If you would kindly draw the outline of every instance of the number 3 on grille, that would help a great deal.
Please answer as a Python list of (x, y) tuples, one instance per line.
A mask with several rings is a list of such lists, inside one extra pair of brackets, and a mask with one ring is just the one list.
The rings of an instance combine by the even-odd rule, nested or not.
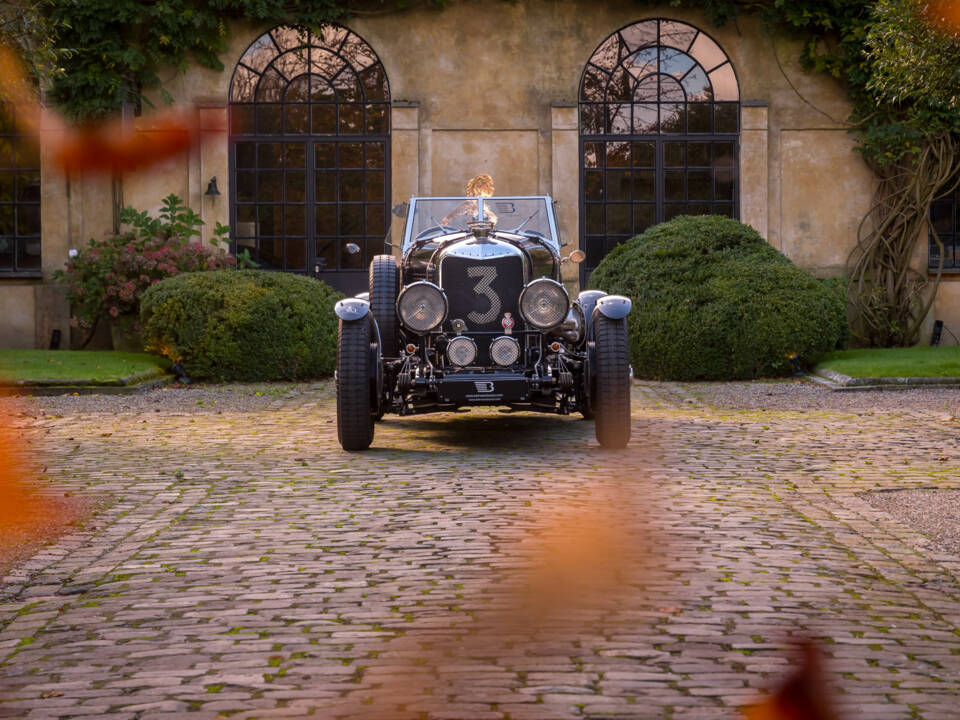
[(499, 316), (502, 305), (501, 300), (490, 285), (497, 278), (497, 271), (495, 267), (487, 266), (474, 266), (467, 269), (467, 275), (471, 278), (480, 278), (474, 288), (475, 293), (486, 297), (491, 305), (485, 313), (473, 311), (467, 315), (468, 319), (477, 324), (486, 324), (491, 322)]

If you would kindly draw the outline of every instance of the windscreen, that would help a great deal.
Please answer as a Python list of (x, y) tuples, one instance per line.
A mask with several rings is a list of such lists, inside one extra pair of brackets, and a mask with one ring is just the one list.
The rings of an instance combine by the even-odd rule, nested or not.
[(490, 198), (415, 198), (413, 205), (413, 217), (404, 243), (405, 247), (422, 236), (469, 230), (468, 224), (480, 220), (493, 221), (495, 231), (515, 232), (532, 231), (541, 234), (554, 245), (558, 244), (551, 226), (549, 209), (545, 198), (537, 197), (509, 198), (494, 197)]

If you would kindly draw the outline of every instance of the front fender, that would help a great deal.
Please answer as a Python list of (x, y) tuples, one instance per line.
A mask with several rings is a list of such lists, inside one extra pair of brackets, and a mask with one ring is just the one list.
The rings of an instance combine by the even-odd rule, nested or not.
[(359, 320), (366, 316), (370, 310), (370, 305), (368, 301), (358, 298), (345, 298), (336, 303), (334, 309), (335, 314), (342, 320), (349, 322)]
[(625, 318), (630, 313), (632, 306), (632, 302), (629, 298), (619, 295), (605, 295), (597, 300), (596, 305), (597, 312), (612, 320), (619, 320)]

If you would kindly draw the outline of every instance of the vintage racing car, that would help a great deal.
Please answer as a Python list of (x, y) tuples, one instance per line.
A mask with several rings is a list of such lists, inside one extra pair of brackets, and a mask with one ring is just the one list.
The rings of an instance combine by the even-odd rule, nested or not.
[(375, 255), (369, 269), (369, 293), (339, 301), (334, 309), (339, 318), (336, 380), (338, 436), (344, 450), (366, 450), (373, 440), (375, 424), (386, 412), (402, 415), (456, 410), (465, 406), (504, 406), (511, 409), (566, 414), (577, 412), (596, 421), (596, 437), (603, 447), (623, 448), (630, 438), (630, 373), (626, 317), (632, 308), (630, 299), (596, 290), (582, 291), (573, 303), (560, 279), (562, 262), (584, 260), (579, 249), (562, 260), (553, 202), (547, 196), (414, 198), (410, 199), (400, 255)]

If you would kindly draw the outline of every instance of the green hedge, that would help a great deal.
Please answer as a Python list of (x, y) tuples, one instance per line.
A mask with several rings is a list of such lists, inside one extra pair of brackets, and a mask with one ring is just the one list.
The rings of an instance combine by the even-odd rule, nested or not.
[(141, 299), (141, 320), (146, 348), (180, 362), (190, 377), (222, 381), (252, 381), (306, 379), (332, 374), (335, 365), (337, 321), (332, 308), (341, 295), (323, 283), (311, 278), (285, 273), (254, 270), (189, 273), (163, 280), (147, 290)]
[(683, 217), (653, 227), (613, 250), (593, 272), (588, 286), (630, 296), (635, 304), (629, 319), (632, 368), (638, 377), (676, 380), (713, 379), (741, 379), (792, 374), (793, 368), (787, 356), (797, 352), (801, 363), (810, 367), (826, 353), (845, 345), (848, 338), (845, 298), (840, 284), (829, 285), (795, 266), (750, 227), (728, 218), (715, 216)]

